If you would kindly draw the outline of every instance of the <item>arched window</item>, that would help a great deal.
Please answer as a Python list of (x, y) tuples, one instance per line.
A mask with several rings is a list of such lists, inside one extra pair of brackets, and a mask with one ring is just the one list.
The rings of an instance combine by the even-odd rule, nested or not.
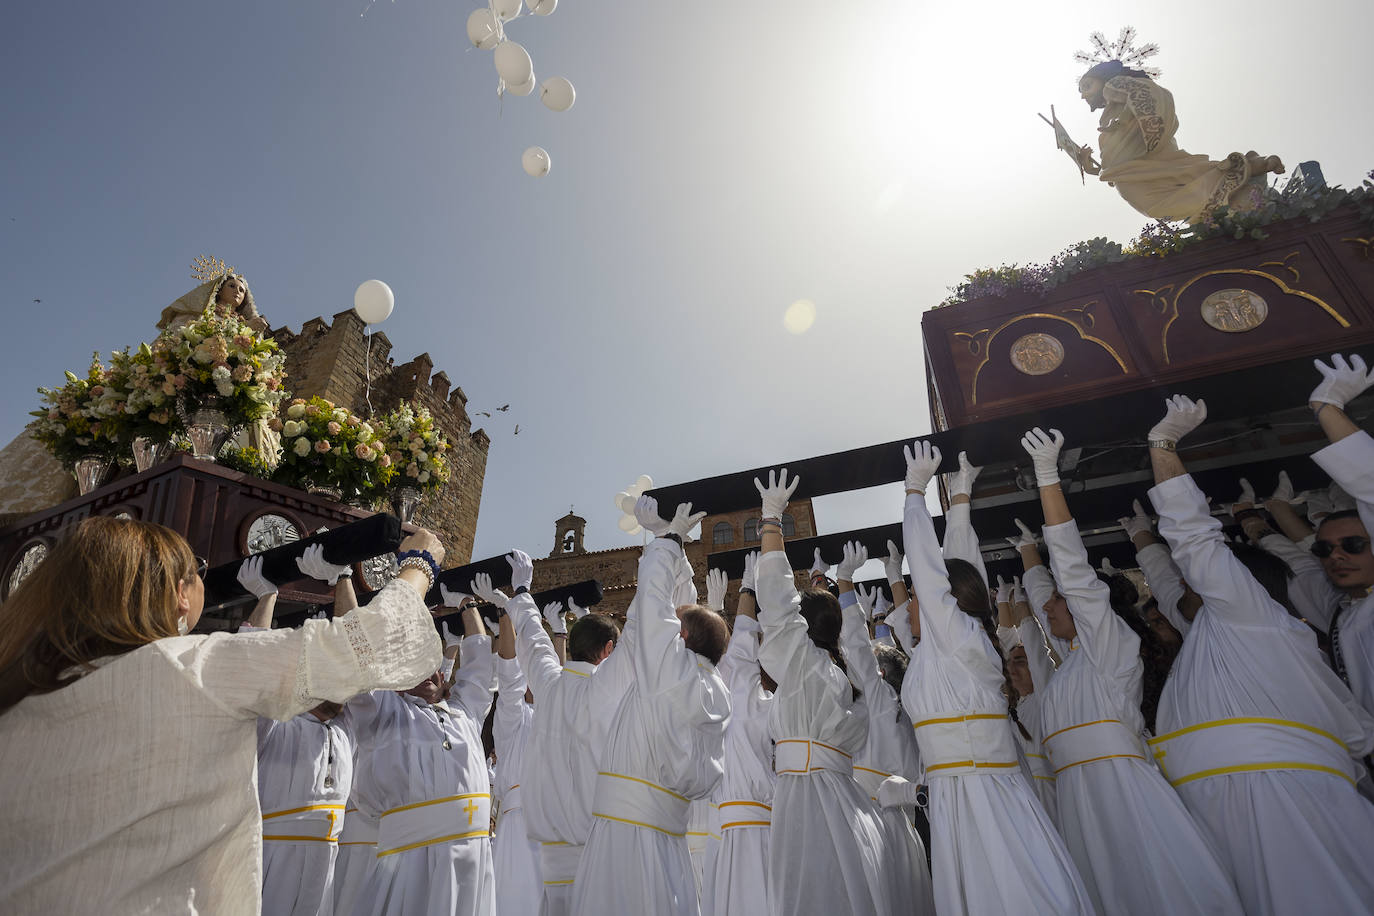
[(712, 535), (712, 540), (713, 546), (729, 545), (733, 543), (733, 530), (729, 523), (723, 522), (719, 522), (713, 526)]
[(761, 521), (757, 518), (751, 518), (745, 523), (744, 530), (744, 539), (746, 543), (760, 540), (759, 528)]
[(784, 513), (781, 518), (782, 528), (784, 537), (789, 538), (794, 537), (796, 533), (796, 524), (794, 518), (789, 513)]

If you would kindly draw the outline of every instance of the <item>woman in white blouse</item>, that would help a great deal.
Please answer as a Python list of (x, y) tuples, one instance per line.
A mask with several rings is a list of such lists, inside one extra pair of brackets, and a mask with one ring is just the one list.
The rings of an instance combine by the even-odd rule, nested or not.
[[(238, 634), (189, 635), (204, 606), (203, 568), (181, 536), (156, 524), (94, 516), (73, 527), (0, 609), (0, 773), (0, 830), (10, 841), (0, 864), (0, 909), (17, 913), (257, 913), (260, 905), (261, 827), (256, 785), (256, 717), (286, 720), (326, 700), (341, 702), (365, 690), (409, 688), (439, 667), (441, 648), (423, 600), (431, 575), (406, 567), (369, 605), (333, 621), (310, 620), (301, 629)], [(438, 563), (444, 550), (434, 535), (424, 531), (408, 537), (402, 548), (428, 551)]]

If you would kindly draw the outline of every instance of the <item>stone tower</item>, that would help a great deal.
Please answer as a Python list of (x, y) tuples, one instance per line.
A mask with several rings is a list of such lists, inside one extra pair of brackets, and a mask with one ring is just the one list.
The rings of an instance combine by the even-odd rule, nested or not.
[(449, 484), (426, 498), (417, 513), (416, 522), (441, 534), (447, 551), (446, 566), (463, 565), (471, 559), (490, 440), (483, 430), (474, 431), (466, 409), (467, 397), (461, 388), (454, 388), (446, 372), (433, 372), (433, 361), (427, 352), (397, 367), (390, 355), (392, 344), (383, 332), (366, 333), (366, 325), (352, 309), (336, 314), (331, 325), (319, 316), (306, 321), (298, 335), (285, 328), (271, 333), (287, 356), (288, 386), (296, 397), (322, 396), (364, 417), (385, 412), (403, 401), (414, 401), (428, 408), (452, 445), (448, 455), (453, 473)]
[(584, 537), (586, 520), (574, 514), (571, 507), (569, 513), (556, 521), (556, 532), (554, 546), (548, 557), (570, 556), (585, 554)]

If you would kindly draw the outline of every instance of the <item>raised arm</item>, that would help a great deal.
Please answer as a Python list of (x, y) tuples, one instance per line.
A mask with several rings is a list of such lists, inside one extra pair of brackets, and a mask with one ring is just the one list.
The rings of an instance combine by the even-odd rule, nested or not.
[[(492, 587), (490, 576), (478, 573), (471, 586), (471, 591), (479, 597), (494, 604), (508, 616), (515, 634), (517, 659), (537, 702), (541, 696), (547, 693), (559, 677), (562, 666), (553, 644), (542, 625), (540, 612), (528, 590), (529, 579), (525, 588), (509, 598)], [(521, 551), (515, 549), (507, 556), (514, 578), (515, 570), (528, 568), (532, 577), (533, 564), (529, 557)]]
[(1181, 635), (1186, 637), (1191, 625), (1191, 620), (1179, 605), (1185, 594), (1182, 573), (1170, 555), (1168, 546), (1155, 535), (1153, 525), (1138, 499), (1132, 501), (1133, 515), (1117, 519), (1135, 547), (1137, 563), (1156, 600), (1160, 612)]
[(973, 466), (969, 463), (966, 452), (961, 451), (958, 456), (959, 470), (946, 476), (952, 503), (945, 516), (946, 524), (944, 535), (943, 554), (946, 559), (962, 559), (975, 566), (983, 580), (987, 582), (987, 573), (976, 534), (971, 523), (971, 492), (974, 481), (983, 468)]
[(683, 625), (676, 613), (675, 591), (678, 587), (685, 534), (707, 513), (692, 514), (690, 503), (679, 505), (672, 521), (665, 521), (659, 516), (657, 502), (653, 497), (640, 496), (636, 504), (636, 520), (655, 537), (644, 549), (638, 568), (637, 598), (638, 632), (633, 653), (635, 677), (641, 691), (648, 695), (660, 694), (697, 676), (697, 656), (687, 649), (682, 637)]
[(301, 556), (296, 559), (297, 568), (305, 575), (315, 580), (327, 583), (334, 587), (335, 597), (333, 616), (343, 616), (358, 606), (356, 595), (352, 582), (352, 569), (349, 565), (328, 563), (323, 556), (323, 545), (315, 544), (308, 547)]
[(239, 583), (258, 599), (252, 611), (242, 624), (241, 629), (246, 631), (271, 629), (278, 592), (277, 585), (266, 579), (262, 572), (263, 559), (261, 555), (254, 555), (245, 559), (241, 565), (237, 577)]
[(862, 595), (855, 588), (852, 580), (856, 570), (868, 561), (867, 549), (856, 542), (849, 542), (843, 546), (843, 557), (837, 568), (837, 578), (842, 619), (840, 649), (851, 677), (865, 695), (876, 688), (881, 676), (868, 631), (867, 622), (871, 614), (873, 594)]
[(1314, 363), (1324, 379), (1309, 397), (1309, 402), (1331, 444), (1311, 456), (1332, 479), (1355, 499), (1360, 518), (1367, 532), (1374, 532), (1374, 440), (1357, 426), (1344, 412), (1345, 404), (1374, 384), (1374, 372), (1369, 372), (1360, 356), (1352, 355), (1348, 362), (1338, 354), (1332, 356), (1332, 366), (1327, 366), (1318, 360)]
[(455, 673), (453, 682), (447, 698), (463, 709), (481, 727), (492, 706), (491, 684), (493, 679), (495, 662), (490, 639), (473, 603), (463, 608), (462, 619), (464, 630), (459, 666)]
[(493, 722), (493, 735), (496, 743), (498, 759), (507, 759), (509, 743), (517, 736), (525, 720), (525, 707), (524, 696), (528, 685), (515, 656), (515, 630), (510, 618), (508, 614), (500, 616), (496, 644), (497, 658), (495, 663), (498, 688), (495, 716)]
[(1033, 614), (1019, 581), (1014, 578), (1009, 609), (1010, 624), (1017, 630), (1020, 644), (1024, 647), (1033, 683), (1037, 689), (1043, 689), (1056, 667), (1046, 636)]

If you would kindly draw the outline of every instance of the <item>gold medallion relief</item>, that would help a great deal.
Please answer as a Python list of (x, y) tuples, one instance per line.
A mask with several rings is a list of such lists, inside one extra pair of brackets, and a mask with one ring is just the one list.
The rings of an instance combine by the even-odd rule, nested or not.
[(1269, 312), (1267, 304), (1261, 296), (1249, 290), (1237, 288), (1229, 288), (1212, 293), (1203, 300), (1200, 307), (1201, 316), (1208, 325), (1220, 331), (1231, 333), (1239, 333), (1253, 330), (1265, 321)]
[(1011, 344), (1009, 355), (1012, 366), (1024, 374), (1035, 376), (1047, 374), (1059, 368), (1064, 359), (1064, 347), (1058, 339), (1047, 333), (1037, 332), (1022, 336)]

